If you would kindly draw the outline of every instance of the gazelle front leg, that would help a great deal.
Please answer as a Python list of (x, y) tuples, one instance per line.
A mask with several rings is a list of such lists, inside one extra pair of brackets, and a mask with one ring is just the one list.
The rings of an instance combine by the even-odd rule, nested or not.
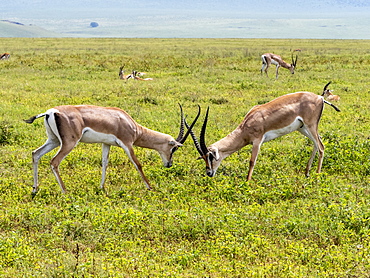
[(104, 144), (103, 142), (102, 147), (102, 176), (101, 181), (100, 188), (105, 191), (104, 184), (105, 184), (106, 176), (106, 170), (108, 165), (109, 159), (110, 145)]
[(280, 65), (276, 65), (276, 79), (278, 79), (278, 72)]
[(135, 157), (134, 151), (132, 146), (127, 146), (124, 144), (119, 140), (116, 141), (116, 142), (118, 146), (119, 146), (124, 149), (130, 160), (132, 162), (142, 178), (146, 186), (150, 191), (152, 188), (150, 185), (149, 181), (146, 177), (142, 169), (142, 167), (139, 161), (136, 156)]
[(249, 168), (247, 180), (250, 181), (253, 173), (254, 168), (258, 155), (260, 148), (262, 144), (263, 140), (259, 140), (261, 141), (257, 141), (253, 142), (252, 150), (252, 154), (251, 156)]
[(152, 186), (151, 188), (149, 181), (146, 177), (142, 169), (142, 167), (139, 161), (135, 155), (133, 150), (132, 147), (129, 151), (129, 157), (133, 164), (140, 174), (146, 186), (149, 190), (152, 190)]

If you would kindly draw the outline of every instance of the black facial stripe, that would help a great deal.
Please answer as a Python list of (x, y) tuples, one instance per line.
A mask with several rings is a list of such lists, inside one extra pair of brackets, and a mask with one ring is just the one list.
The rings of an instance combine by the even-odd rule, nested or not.
[(206, 169), (208, 170), (212, 170), (213, 168), (213, 156), (212, 154), (208, 154), (206, 157)]

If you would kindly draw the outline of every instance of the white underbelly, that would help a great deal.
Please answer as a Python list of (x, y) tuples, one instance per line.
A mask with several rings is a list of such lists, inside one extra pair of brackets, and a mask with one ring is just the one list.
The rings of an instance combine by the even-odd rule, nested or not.
[(283, 128), (274, 130), (271, 130), (265, 133), (263, 142), (266, 142), (282, 136), (292, 132), (298, 129), (303, 125), (303, 121), (301, 117), (297, 117), (291, 124)]
[(116, 135), (97, 132), (90, 128), (87, 128), (83, 129), (83, 134), (80, 140), (80, 142), (89, 143), (104, 143), (108, 145), (117, 146), (118, 146), (117, 142), (119, 139), (115, 136)]
[(272, 64), (277, 66), (278, 65), (280, 64), (276, 61), (277, 60), (271, 59), (271, 62)]

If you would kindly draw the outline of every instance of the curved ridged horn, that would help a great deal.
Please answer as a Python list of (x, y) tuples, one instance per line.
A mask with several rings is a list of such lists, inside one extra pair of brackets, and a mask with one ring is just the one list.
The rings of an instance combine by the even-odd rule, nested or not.
[(209, 107), (208, 106), (206, 113), (206, 114), (202, 127), (200, 135), (200, 147), (203, 153), (203, 155), (207, 154), (208, 150), (206, 145), (205, 142), (205, 135), (206, 129), (208, 118), (209, 111)]
[(328, 86), (331, 84), (331, 81), (330, 81), (325, 85), (323, 90), (326, 91)]
[[(190, 130), (190, 134), (193, 140), (195, 146), (198, 152), (202, 157), (203, 155), (203, 153), (200, 147), (200, 145), (196, 136), (192, 129), (189, 129), (190, 128), (185, 118), (184, 122), (186, 126), (188, 129), (189, 130)], [(200, 107), (199, 108), (200, 110)]]
[(179, 134), (176, 140), (178, 142), (183, 138), (184, 130), (184, 118), (183, 111), (182, 107), (180, 103), (178, 103), (178, 104), (180, 108), (180, 118), (181, 116), (180, 123), (180, 129)]
[[(208, 153), (208, 150), (205, 144), (205, 134), (208, 117), (209, 108), (208, 106), (204, 122), (201, 130), (200, 139), (200, 144), (196, 136), (192, 130), (190, 128), (185, 119), (185, 124), (188, 129), (193, 140), (195, 146), (198, 152), (202, 157)], [(200, 108), (198, 104), (199, 110), (200, 113)]]
[(328, 87), (331, 83), (331, 81), (329, 81), (324, 87), (323, 91), (322, 96), (324, 96), (326, 92)]
[(119, 70), (119, 77), (123, 72), (123, 67), (125, 66), (121, 66)]
[[(198, 104), (198, 113), (197, 115), (190, 126), (191, 127), (189, 127), (184, 118), (183, 112), (181, 104), (179, 104), (180, 109), (181, 113), (181, 118), (180, 129), (179, 134), (176, 140), (178, 142), (182, 144), (186, 141), (187, 137), (192, 133), (192, 129), (195, 124), (197, 121), (200, 115), (200, 107)], [(184, 126), (185, 124), (188, 129), (184, 137), (183, 133), (184, 135)]]
[(297, 64), (298, 55), (296, 55), (296, 57), (295, 61), (292, 53), (292, 64), (295, 68)]

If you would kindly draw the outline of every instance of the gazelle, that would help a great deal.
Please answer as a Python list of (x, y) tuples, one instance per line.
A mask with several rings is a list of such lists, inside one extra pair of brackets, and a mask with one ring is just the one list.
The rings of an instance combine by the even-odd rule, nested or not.
[(44, 122), (48, 138), (44, 144), (32, 153), (33, 163), (33, 175), (34, 181), (32, 194), (36, 194), (38, 190), (38, 162), (42, 156), (59, 146), (60, 149), (50, 162), (52, 170), (63, 193), (67, 191), (58, 170), (60, 163), (71, 151), (79, 142), (90, 143), (102, 143), (102, 176), (100, 186), (103, 190), (105, 181), (109, 155), (110, 147), (115, 146), (121, 147), (125, 152), (138, 171), (147, 188), (152, 189), (149, 182), (144, 173), (141, 165), (134, 153), (133, 145), (145, 148), (153, 149), (159, 152), (165, 167), (171, 167), (174, 153), (186, 140), (192, 127), (198, 119), (200, 113), (200, 109), (190, 128), (184, 136), (184, 115), (180, 104), (181, 119), (179, 136), (175, 139), (169, 135), (148, 129), (135, 122), (128, 113), (118, 108), (94, 106), (90, 105), (64, 105), (52, 108), (41, 114), (36, 115), (25, 121), (27, 123), (32, 123), (36, 118), (45, 117)]
[(327, 88), (330, 84), (332, 82), (330, 82), (324, 87), (322, 95), (324, 98), (325, 96), (327, 100), (332, 101), (338, 101), (340, 100), (340, 96), (332, 94), (332, 90), (328, 90)]
[(0, 56), (0, 60), (6, 60), (10, 58), (10, 54), (8, 53), (4, 53)]
[(146, 72), (136, 72), (136, 75), (140, 77), (144, 77), (142, 76), (146, 75)]
[(320, 173), (322, 165), (324, 152), (324, 146), (318, 133), (318, 125), (324, 107), (324, 103), (331, 105), (337, 111), (341, 111), (335, 106), (322, 98), (323, 97), (310, 92), (296, 92), (279, 97), (265, 104), (255, 106), (249, 111), (240, 125), (228, 135), (215, 143), (207, 147), (205, 143), (205, 138), (209, 109), (208, 107), (200, 135), (200, 143), (196, 137), (192, 130), (191, 135), (197, 150), (206, 163), (206, 172), (209, 177), (215, 176), (217, 170), (222, 160), (247, 145), (252, 143), (252, 153), (249, 165), (247, 180), (251, 179), (253, 171), (260, 148), (263, 143), (274, 139), (292, 132), (296, 130), (309, 138), (314, 144), (313, 151), (307, 165), (305, 172), (306, 176), (309, 176), (309, 172), (317, 151), (319, 152), (319, 159), (317, 173)]
[(134, 70), (131, 74), (125, 75), (123, 69), (123, 65), (121, 68), (120, 66), (119, 73), (119, 78), (123, 80), (127, 80), (133, 78), (134, 78)]
[(289, 71), (293, 74), (296, 67), (298, 57), (296, 54), (296, 59), (294, 60), (292, 54), (292, 64), (290, 64), (284, 61), (281, 57), (281, 56), (271, 53), (266, 53), (261, 56), (262, 63), (261, 74), (263, 73), (263, 70), (266, 74), (267, 77), (268, 75), (267, 71), (271, 64), (274, 64), (276, 67), (276, 79), (278, 79), (278, 71), (280, 67), (281, 67), (291, 70)]
[(133, 70), (132, 74), (134, 78), (134, 80), (147, 81), (151, 81), (154, 79), (152, 78), (141, 78), (138, 76), (143, 76), (145, 73), (134, 71)]
[(133, 70), (131, 74), (127, 75), (125, 75), (123, 69), (123, 65), (119, 70), (119, 75), (120, 79), (125, 80), (131, 79), (131, 78), (135, 80), (146, 81), (150, 81), (154, 79), (152, 78), (142, 78), (140, 77), (144, 75), (147, 73), (142, 72), (138, 72), (134, 70)]

